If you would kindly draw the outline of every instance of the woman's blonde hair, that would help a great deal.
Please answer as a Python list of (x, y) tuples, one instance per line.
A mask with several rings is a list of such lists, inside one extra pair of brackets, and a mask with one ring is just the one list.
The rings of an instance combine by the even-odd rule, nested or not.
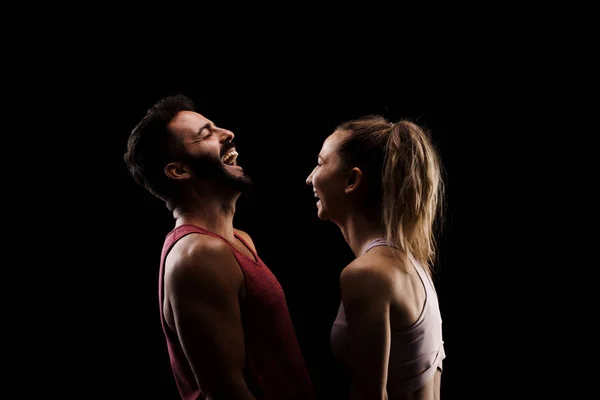
[(437, 256), (436, 228), (442, 226), (444, 202), (444, 188), (442, 164), (439, 154), (428, 131), (419, 125), (406, 119), (391, 124), (380, 115), (363, 117), (340, 124), (337, 129), (348, 133), (342, 140), (338, 149), (343, 165), (348, 168), (358, 167), (365, 173), (369, 196), (365, 207), (380, 214), (386, 233), (386, 239), (402, 252), (411, 255), (421, 264), (428, 274), (432, 275)]

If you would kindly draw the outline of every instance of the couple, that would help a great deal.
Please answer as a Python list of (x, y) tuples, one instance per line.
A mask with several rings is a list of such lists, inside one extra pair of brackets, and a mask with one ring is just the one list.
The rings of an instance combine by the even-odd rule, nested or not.
[[(175, 218), (175, 227), (165, 238), (160, 263), (159, 288), (161, 319), (175, 380), (182, 399), (313, 400), (315, 396), (280, 284), (258, 255), (250, 235), (233, 227), (236, 200), (251, 183), (235, 159), (239, 156), (233, 143), (234, 134), (195, 111), (193, 102), (181, 94), (158, 101), (131, 132), (124, 159), (134, 180), (164, 202)], [(331, 331), (332, 352), (347, 366), (352, 382), (351, 399), (439, 399), (442, 361), (445, 357), (438, 300), (431, 278), (435, 247), (433, 231), (443, 195), (439, 156), (423, 128), (404, 120), (392, 124), (375, 115), (343, 123), (324, 141), (317, 164), (306, 180), (317, 198), (318, 218), (337, 223), (356, 258), (341, 271), (340, 283), (342, 301)]]

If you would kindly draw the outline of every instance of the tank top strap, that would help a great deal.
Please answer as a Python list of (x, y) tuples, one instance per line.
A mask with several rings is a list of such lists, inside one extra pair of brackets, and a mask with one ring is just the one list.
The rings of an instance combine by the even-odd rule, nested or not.
[(385, 238), (377, 238), (368, 243), (368, 244), (363, 251), (361, 255), (365, 254), (369, 250), (374, 247), (381, 246), (390, 246), (395, 247), (391, 245), (390, 245)]

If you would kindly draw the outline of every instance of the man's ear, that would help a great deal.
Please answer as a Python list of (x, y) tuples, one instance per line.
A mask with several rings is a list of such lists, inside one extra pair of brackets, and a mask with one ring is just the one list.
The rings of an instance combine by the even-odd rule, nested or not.
[(355, 191), (359, 185), (361, 181), (363, 176), (362, 172), (359, 168), (355, 167), (350, 171), (350, 172), (346, 181), (345, 192), (347, 194)]
[(185, 165), (180, 162), (171, 162), (166, 165), (164, 169), (165, 174), (171, 179), (175, 180), (188, 179), (192, 176), (190, 172)]

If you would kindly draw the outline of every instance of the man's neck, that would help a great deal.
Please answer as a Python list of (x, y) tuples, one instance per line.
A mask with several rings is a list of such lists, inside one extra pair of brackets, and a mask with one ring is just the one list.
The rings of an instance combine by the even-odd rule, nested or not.
[(225, 201), (218, 199), (198, 201), (196, 198), (194, 205), (178, 207), (173, 211), (173, 215), (176, 221), (175, 225), (178, 226), (189, 224), (198, 226), (219, 235), (232, 242), (235, 240), (234, 234), (233, 221), (235, 210), (236, 199)]

